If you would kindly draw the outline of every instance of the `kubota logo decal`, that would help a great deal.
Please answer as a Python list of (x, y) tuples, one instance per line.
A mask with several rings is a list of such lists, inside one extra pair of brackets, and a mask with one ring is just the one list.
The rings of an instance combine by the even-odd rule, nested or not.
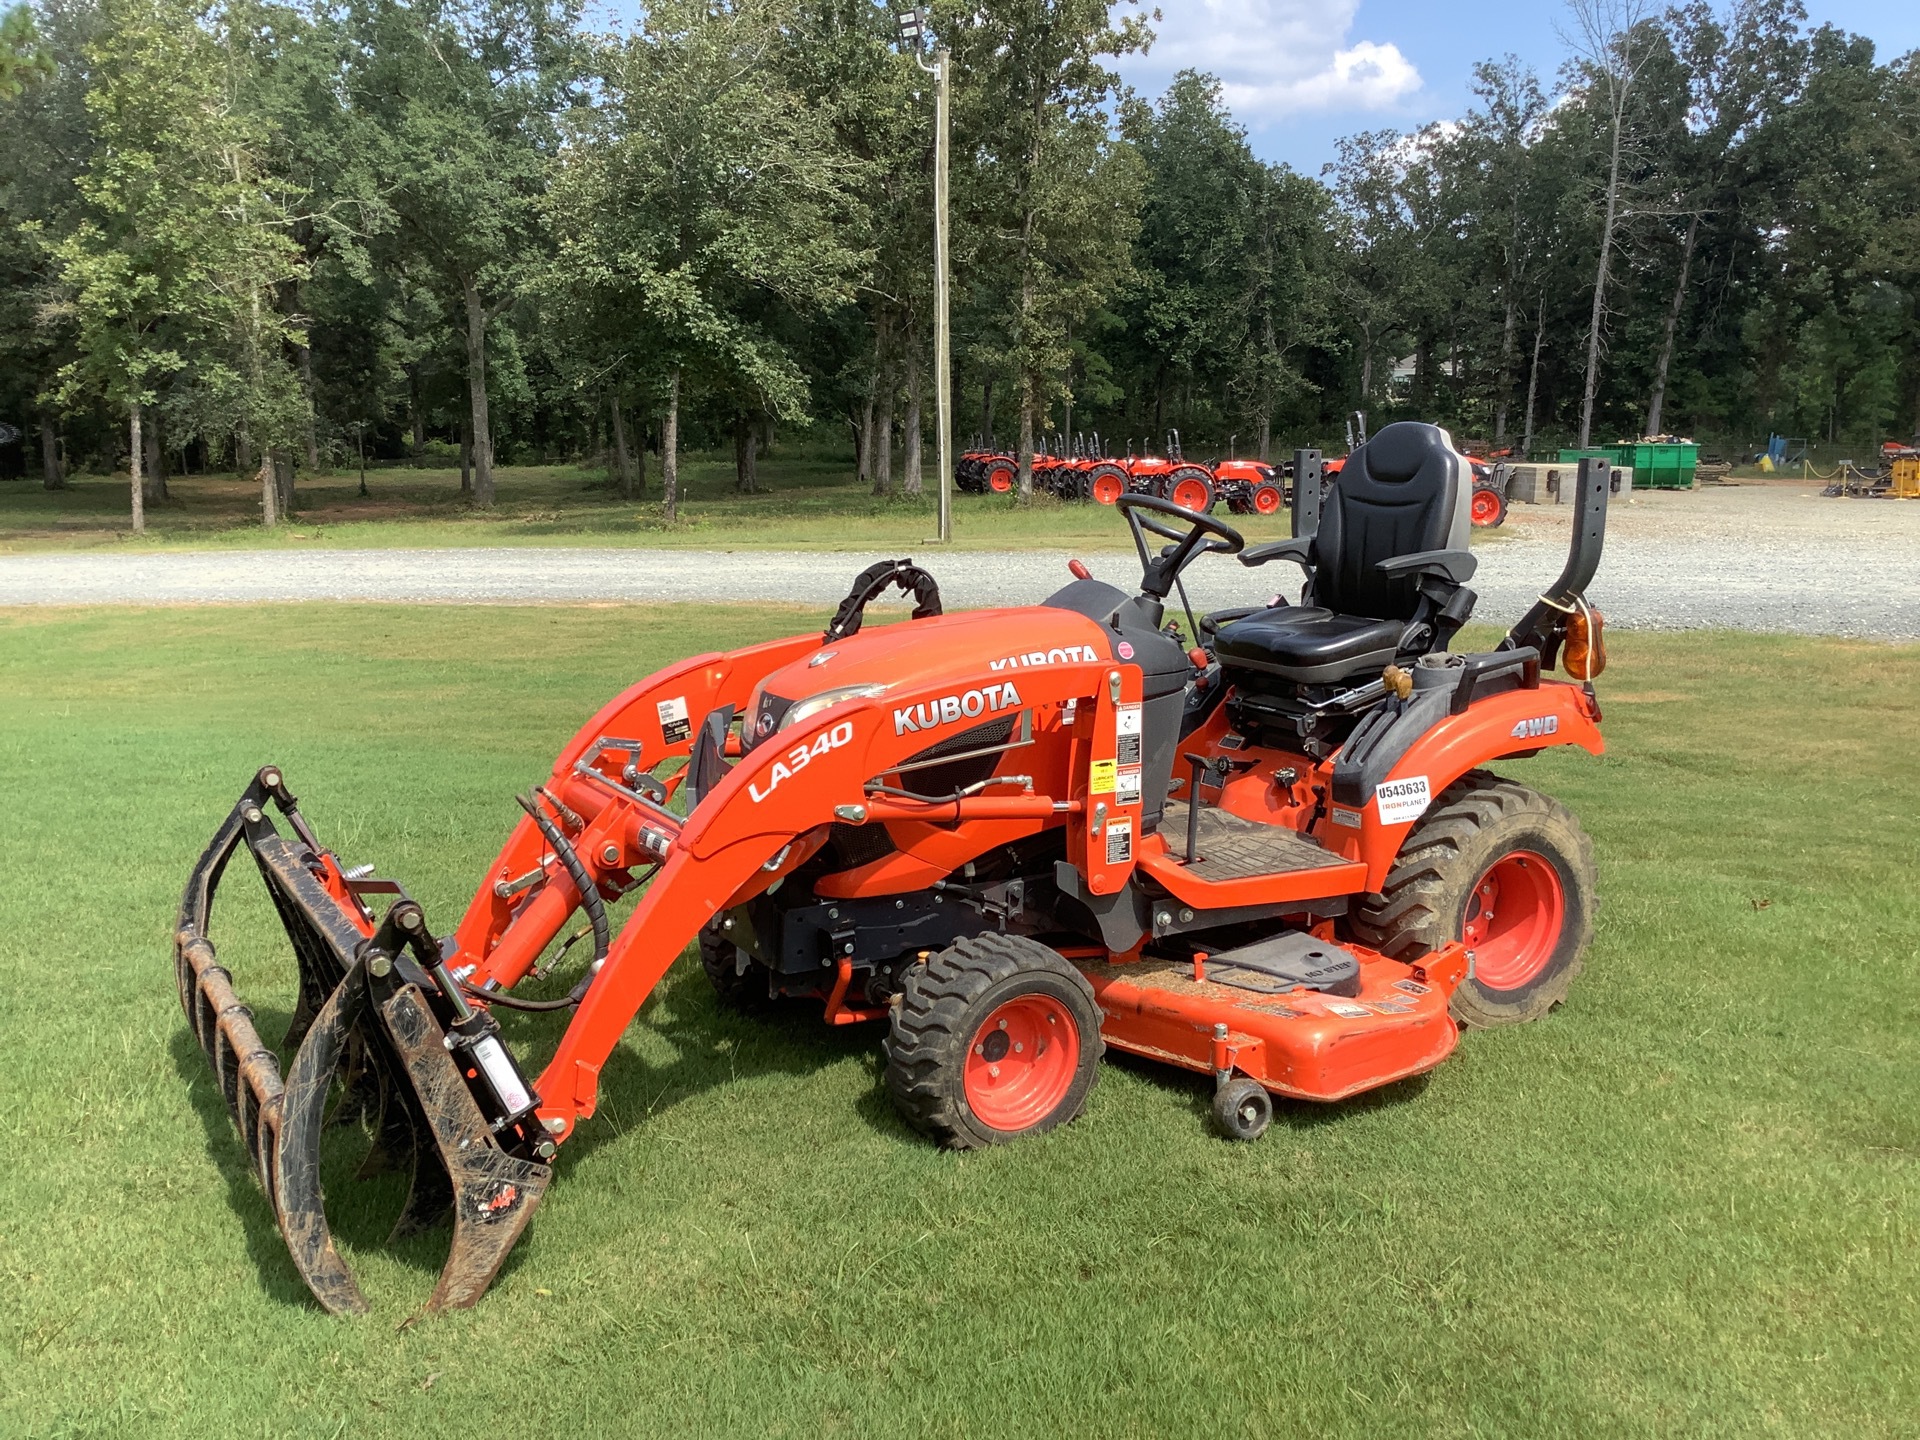
[(772, 765), (765, 790), (761, 789), (756, 780), (749, 780), (749, 791), (754, 803), (766, 800), (782, 782), (807, 767), (813, 760), (851, 742), (854, 734), (852, 722), (842, 720), (809, 744), (802, 744), (794, 747)]
[(1557, 733), (1558, 725), (1558, 716), (1549, 716), (1524, 719), (1516, 722), (1510, 733), (1512, 738), (1533, 738)]
[(990, 669), (997, 671), (1005, 669), (1084, 662), (1097, 662), (1100, 658), (1091, 646), (1073, 645), (1013, 655), (990, 662)]
[(1022, 703), (1014, 684), (1010, 681), (990, 684), (978, 689), (941, 697), (936, 700), (895, 709), (893, 713), (896, 735), (917, 732), (1003, 710)]

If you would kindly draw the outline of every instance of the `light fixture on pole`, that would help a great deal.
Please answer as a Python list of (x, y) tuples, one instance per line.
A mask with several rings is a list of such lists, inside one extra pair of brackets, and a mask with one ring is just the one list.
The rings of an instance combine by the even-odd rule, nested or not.
[(951, 492), (953, 472), (951, 448), (951, 385), (949, 304), (948, 171), (950, 119), (949, 87), (951, 64), (950, 52), (945, 46), (935, 50), (932, 65), (921, 56), (926, 19), (918, 8), (907, 9), (896, 18), (900, 42), (921, 68), (937, 78), (934, 195), (934, 239), (935, 321), (934, 350), (939, 480), (937, 541), (944, 543), (952, 540)]

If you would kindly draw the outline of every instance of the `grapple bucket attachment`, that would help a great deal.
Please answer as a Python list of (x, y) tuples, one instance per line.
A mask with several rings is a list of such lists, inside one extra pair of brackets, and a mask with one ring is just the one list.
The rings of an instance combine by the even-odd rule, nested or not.
[[(410, 1167), (411, 1184), (395, 1237), (452, 1219), (452, 1247), (427, 1309), (470, 1306), (483, 1294), (547, 1190), (552, 1150), (533, 1111), (538, 1102), (486, 1011), (469, 1004), (445, 969), (419, 906), (390, 881), (349, 877), (314, 839), (276, 767), (258, 773), (203, 853), (188, 882), (174, 939), (180, 1000), (265, 1190), (295, 1265), (321, 1306), (334, 1313), (363, 1313), (370, 1307), (332, 1240), (320, 1190), (320, 1150), (323, 1128), (344, 1119), (371, 1121), (377, 1138), (364, 1173), (390, 1165)], [(300, 994), (282, 1047), (291, 1057), (286, 1069), (263, 1040), (207, 935), (212, 899), (228, 861), (243, 842), (254, 857), (296, 953)], [(266, 814), (272, 802), (294, 833), (284, 838)], [(366, 897), (391, 897), (377, 922)]]

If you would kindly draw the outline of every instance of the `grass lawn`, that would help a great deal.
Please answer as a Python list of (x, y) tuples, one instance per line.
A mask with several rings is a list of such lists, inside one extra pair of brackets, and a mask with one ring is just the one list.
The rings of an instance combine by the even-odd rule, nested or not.
[[(53, 549), (370, 548), (437, 546), (567, 545), (840, 550), (923, 546), (936, 529), (935, 474), (930, 466), (923, 497), (876, 497), (853, 479), (850, 459), (794, 446), (763, 462), (758, 493), (737, 492), (731, 456), (689, 455), (682, 462), (680, 520), (670, 528), (661, 517), (658, 467), (651, 470), (647, 501), (622, 501), (599, 470), (568, 466), (504, 467), (497, 472), (497, 504), (489, 511), (476, 510), (460, 495), (458, 469), (391, 468), (368, 472), (369, 498), (359, 497), (357, 471), (299, 478), (295, 521), (269, 530), (259, 524), (258, 483), (227, 474), (171, 479), (172, 500), (149, 508), (143, 537), (129, 530), (127, 477), (74, 476), (67, 491), (47, 492), (33, 479), (0, 482), (0, 553)], [(1024, 510), (1007, 496), (954, 493), (955, 543), (961, 549), (1050, 548), (1130, 550), (1124, 527), (1109, 507), (1039, 496)], [(1219, 513), (1254, 539), (1279, 538), (1289, 533), (1289, 515), (1230, 517), (1222, 503)]]
[[(695, 965), (674, 971), (607, 1067), (601, 1112), (578, 1136), (528, 1237), (477, 1310), (406, 1323), (430, 1289), (443, 1241), (386, 1249), (373, 1219), (392, 1187), (334, 1185), (337, 1227), (376, 1309), (361, 1322), (326, 1318), (300, 1288), (175, 999), (166, 942), (186, 869), (251, 771), (281, 761), (325, 840), (402, 878), (449, 925), (530, 783), (579, 721), (623, 682), (681, 654), (819, 625), (810, 612), (686, 607), (313, 607), (0, 612), (0, 1065), (14, 1155), (0, 1183), (0, 1435), (514, 1435), (1913, 1435), (1920, 1426), (1920, 1004), (1911, 898), (1920, 850), (1920, 648), (1735, 635), (1618, 635), (1602, 690), (1611, 754), (1550, 753), (1511, 770), (1570, 802), (1597, 839), (1604, 897), (1596, 946), (1567, 1006), (1534, 1027), (1472, 1034), (1436, 1074), (1336, 1108), (1286, 1107), (1263, 1142), (1233, 1147), (1207, 1133), (1205, 1081), (1138, 1063), (1108, 1064), (1082, 1122), (1002, 1152), (939, 1154), (897, 1122), (881, 1087), (874, 1035), (721, 1017)], [(241, 860), (224, 890), (214, 934), (271, 1036), (291, 993), (264, 896)], [(510, 1031), (549, 1040), (554, 1026), (513, 1018)]]

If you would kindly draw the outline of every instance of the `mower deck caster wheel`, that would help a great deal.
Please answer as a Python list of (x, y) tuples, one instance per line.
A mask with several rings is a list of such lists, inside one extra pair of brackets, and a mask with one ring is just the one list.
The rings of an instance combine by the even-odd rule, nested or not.
[(1273, 1115), (1272, 1096), (1259, 1083), (1245, 1076), (1238, 1076), (1227, 1080), (1217, 1088), (1212, 1103), (1212, 1116), (1216, 1127), (1226, 1139), (1249, 1142), (1260, 1138), (1268, 1128)]

